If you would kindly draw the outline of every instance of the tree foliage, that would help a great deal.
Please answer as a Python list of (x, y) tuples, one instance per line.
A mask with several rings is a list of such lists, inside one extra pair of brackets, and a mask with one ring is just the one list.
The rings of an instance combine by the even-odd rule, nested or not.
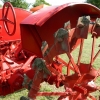
[(100, 0), (88, 0), (85, 2), (90, 3), (94, 5), (99, 8), (100, 8)]
[(28, 8), (30, 4), (28, 3), (24, 0), (1, 0), (4, 2), (2, 3), (9, 2), (15, 7), (26, 9)]
[(0, 6), (1, 7), (2, 7), (1, 3)]
[(36, 0), (34, 4), (31, 6), (35, 7), (38, 6), (42, 4), (51, 5), (44, 0)]

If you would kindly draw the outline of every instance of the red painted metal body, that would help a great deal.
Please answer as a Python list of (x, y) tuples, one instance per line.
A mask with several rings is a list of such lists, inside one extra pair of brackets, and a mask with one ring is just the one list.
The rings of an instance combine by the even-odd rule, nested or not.
[[(1, 83), (0, 88), (0, 95), (6, 95), (10, 93), (12, 93), (16, 90), (18, 90), (22, 88), (23, 78), (23, 72), (22, 74), (21, 69), (20, 71), (18, 70), (22, 68), (23, 62), (18, 60), (19, 59), (18, 57), (19, 53), (22, 49), (22, 47), (20, 45), (21, 41), (20, 34), (20, 22), (32, 13), (25, 10), (18, 8), (13, 8), (14, 10), (15, 15), (13, 15), (11, 7), (9, 7), (7, 15), (7, 19), (6, 16), (4, 16), (6, 12), (7, 12), (7, 8), (1, 8), (0, 11), (0, 27), (1, 25), (0, 34), (0, 85)], [(16, 24), (16, 32), (15, 30), (14, 35), (10, 36), (7, 33), (4, 26), (4, 20), (8, 19), (9, 20), (13, 22), (15, 16), (16, 23), (12, 24), (8, 22), (7, 24), (10, 32), (11, 30), (12, 32), (14, 24)], [(4, 15), (2, 13), (4, 9)], [(6, 4), (8, 4), (7, 2)]]
[[(16, 30), (14, 34), (15, 35), (10, 36), (9, 31), (7, 35), (3, 25), (4, 21), (5, 23), (7, 28), (7, 25), (11, 28), (11, 26), (7, 24), (4, 18), (6, 18), (6, 19), (11, 17), (11, 22), (9, 21), (11, 24), (12, 22), (12, 16), (10, 16), (12, 12), (11, 13), (8, 9), (8, 14), (6, 9), (5, 13), (6, 12), (4, 17), (3, 19), (1, 14), (1, 19), (0, 24), (2, 28), (0, 32), (0, 36), (2, 36), (0, 42), (0, 68), (1, 66), (0, 72), (1, 70), (0, 77), (0, 95), (6, 95), (20, 89), (26, 87), (26, 89), (29, 82), (29, 86), (31, 85), (28, 96), (30, 99), (36, 99), (36, 96), (45, 95), (45, 96), (52, 95), (57, 95), (61, 96), (57, 99), (60, 100), (84, 100), (88, 99), (86, 98), (91, 98), (92, 100), (96, 100), (96, 98), (90, 95), (90, 93), (100, 89), (99, 86), (95, 86), (95, 81), (100, 75), (99, 73), (100, 71), (95, 69), (93, 66), (93, 64), (95, 60), (98, 56), (100, 52), (100, 50), (99, 49), (95, 55), (94, 51), (96, 38), (97, 39), (98, 39), (100, 35), (99, 31), (100, 25), (99, 19), (100, 15), (100, 10), (94, 6), (89, 4), (83, 3), (82, 4), (76, 3), (70, 3), (59, 6), (52, 6), (44, 8), (41, 9), (36, 12), (31, 14), (31, 13), (24, 10), (18, 8), (14, 8), (16, 14)], [(90, 60), (91, 61), (87, 64), (81, 62), (83, 49), (83, 45), (86, 38), (87, 39), (89, 32), (91, 33), (92, 41)], [(40, 88), (40, 83), (44, 82), (43, 81), (47, 82), (52, 85), (53, 84), (58, 88), (62, 86), (64, 86), (65, 90), (65, 92), (38, 92)], [(79, 54), (76, 62), (72, 54), (72, 53), (78, 46), (80, 47), (79, 52)], [(59, 55), (64, 53), (68, 56), (68, 61), (62, 59)], [(63, 66), (66, 66), (66, 74), (63, 74), (62, 70)], [(72, 71), (75, 73), (71, 74), (71, 72)], [(5, 16), (7, 12), (8, 16)], [(12, 25), (15, 25), (14, 21)], [(19, 13), (20, 11), (21, 15)]]
[[(11, 36), (7, 35), (7, 34), (3, 26), (3, 21), (0, 21), (0, 24), (2, 27), (0, 36), (2, 36), (2, 40), (8, 41), (15, 40), (20, 40), (20, 25), (21, 21), (31, 14), (31, 12), (29, 12), (20, 8), (14, 8), (16, 15), (16, 30), (15, 35)], [(11, 9), (10, 11), (9, 9), (8, 18), (12, 20), (12, 16), (13, 18), (12, 14)], [(0, 9), (0, 19), (2, 19), (2, 9)], [(12, 27), (10, 23), (9, 26), (10, 27)], [(19, 14), (19, 12), (20, 12), (20, 13)], [(23, 15), (23, 16), (22, 17), (22, 15)]]

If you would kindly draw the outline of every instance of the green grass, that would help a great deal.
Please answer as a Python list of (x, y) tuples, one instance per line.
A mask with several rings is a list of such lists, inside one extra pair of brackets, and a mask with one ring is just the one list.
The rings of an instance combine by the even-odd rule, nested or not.
[[(92, 39), (90, 34), (88, 37), (89, 38), (85, 40), (84, 45), (82, 57), (81, 62), (83, 63), (87, 63), (87, 65), (90, 61), (91, 56), (91, 52), (92, 48), (91, 47)], [(8, 95), (4, 97), (0, 97), (0, 100), (20, 100), (18, 99), (22, 96), (27, 96), (28, 91), (25, 89), (18, 91), (12, 94)], [(53, 91), (51, 92), (58, 91), (64, 91), (64, 89), (65, 88), (61, 87), (58, 89), (53, 85), (49, 85), (49, 84), (44, 82), (44, 83), (41, 84), (41, 88), (40, 91), (46, 91), (50, 92)], [(38, 99), (36, 100), (57, 100), (58, 97), (56, 96), (57, 97), (53, 96), (41, 96), (36, 98)], [(94, 63), (93, 62), (93, 67), (97, 69), (99, 69), (100, 67), (100, 54)], [(79, 46), (75, 51), (74, 50), (72, 54), (75, 61), (76, 62), (77, 62), (77, 58), (79, 51)], [(100, 44), (100, 39), (99, 37), (96, 41), (95, 54), (100, 48), (100, 47), (97, 46)], [(97, 98), (97, 100), (98, 100), (99, 95), (100, 97), (100, 92), (98, 91), (95, 92), (91, 94)], [(66, 61), (68, 62), (68, 57), (64, 54), (62, 54), (61, 57), (62, 58)], [(96, 80), (96, 83), (99, 87), (100, 85), (100, 77)], [(65, 68), (63, 69), (63, 73), (66, 73)]]
[(21, 89), (23, 90), (16, 91), (15, 93), (7, 95), (8, 96), (4, 96), (0, 97), (0, 100), (20, 100), (20, 97), (24, 95), (25, 96), (27, 96), (28, 91), (25, 89)]

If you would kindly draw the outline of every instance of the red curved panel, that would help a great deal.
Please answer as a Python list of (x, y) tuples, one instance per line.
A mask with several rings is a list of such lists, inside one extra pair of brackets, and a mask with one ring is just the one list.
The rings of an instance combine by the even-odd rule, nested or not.
[[(100, 17), (100, 10), (96, 7), (92, 5), (85, 3), (80, 3), (82, 4), (76, 3), (68, 3), (70, 4), (66, 4), (59, 6), (53, 6), (45, 8), (43, 8), (40, 10), (34, 13), (21, 22), (21, 32), (22, 44), (24, 49), (36, 54), (36, 55), (40, 55), (38, 56), (42, 57), (41, 51), (41, 47), (42, 41), (47, 41), (47, 42), (50, 48), (53, 45), (54, 41), (54, 36), (53, 34), (60, 28), (64, 26), (64, 23), (70, 20), (71, 24), (72, 29), (73, 28), (76, 27), (77, 22), (79, 17), (82, 16), (88, 16), (88, 14), (91, 18), (92, 19), (97, 19), (95, 18)], [(31, 45), (28, 45), (29, 44)]]

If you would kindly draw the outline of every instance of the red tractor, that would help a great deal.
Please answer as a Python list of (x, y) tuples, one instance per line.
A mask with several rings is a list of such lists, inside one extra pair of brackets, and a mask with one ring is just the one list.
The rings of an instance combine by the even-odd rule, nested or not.
[[(25, 88), (29, 89), (28, 98), (22, 97), (21, 96), (20, 100), (35, 100), (37, 96), (43, 95), (41, 96), (59, 95), (58, 100), (87, 100), (88, 97), (92, 100), (96, 100), (96, 98), (89, 94), (100, 89), (100, 87), (95, 84), (96, 79), (100, 76), (100, 69), (95, 69), (93, 65), (94, 62), (97, 58), (100, 53), (99, 49), (95, 54), (95, 44), (100, 35), (100, 9), (92, 5), (85, 3), (68, 3), (63, 5), (57, 6), (50, 6), (39, 10), (33, 13), (27, 11), (19, 8), (15, 8), (8, 2), (6, 2), (3, 7), (0, 11), (0, 64), (0, 95), (4, 96), (20, 89)], [(90, 34), (92, 38), (91, 47), (90, 61), (88, 64), (81, 62), (84, 42)], [(50, 85), (54, 85), (58, 88), (64, 85), (64, 92), (39, 92), (40, 87), (40, 83), (44, 82), (44, 81), (49, 83)], [(79, 53), (77, 57), (77, 61), (74, 60), (76, 59), (72, 56), (72, 52), (79, 47)], [(68, 61), (64, 60), (59, 56), (64, 53), (68, 58)], [(66, 74), (63, 74), (62, 68), (66, 65)], [(72, 75), (71, 71), (75, 72)]]

